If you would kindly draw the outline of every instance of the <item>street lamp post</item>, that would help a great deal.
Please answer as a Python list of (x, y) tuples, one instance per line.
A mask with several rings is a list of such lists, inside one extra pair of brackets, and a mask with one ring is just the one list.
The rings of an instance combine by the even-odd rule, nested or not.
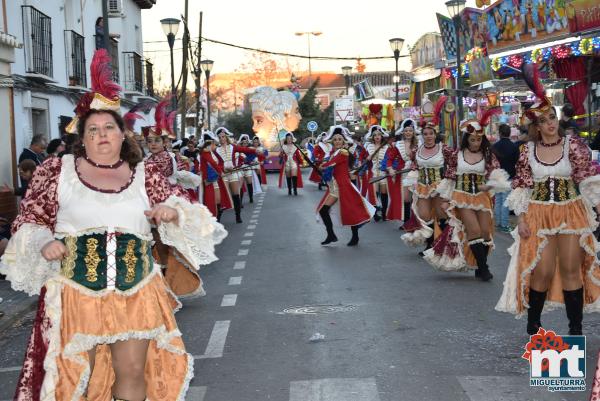
[(399, 100), (399, 69), (398, 65), (400, 54), (404, 41), (404, 39), (400, 38), (393, 38), (389, 40), (391, 49), (393, 50), (395, 62), (395, 74), (394, 78), (395, 88), (395, 109), (398, 110)]
[(314, 36), (319, 36), (323, 33), (319, 31), (309, 32), (296, 32), (295, 34), (296, 36), (300, 36), (307, 35), (308, 51), (309, 75), (309, 86), (312, 86), (312, 77), (311, 56), (311, 50), (310, 39), (311, 35)]
[(465, 7), (466, 0), (450, 0), (445, 3), (448, 10), (448, 12), (453, 21), (456, 35), (456, 57), (457, 71), (456, 86), (457, 94), (456, 99), (458, 104), (457, 127), (457, 138), (459, 138), (460, 132), (460, 122), (463, 118), (464, 110), (462, 88), (463, 84), (461, 72), (462, 67), (460, 45), (460, 30), (461, 26), (460, 15)]
[(203, 60), (200, 64), (202, 69), (205, 73), (206, 78), (207, 98), (207, 126), (208, 130), (211, 130), (211, 124), (210, 126), (211, 121), (210, 98), (210, 85), (209, 81), (210, 75), (214, 62), (211, 60)]
[(346, 95), (349, 95), (350, 77), (350, 75), (352, 71), (352, 67), (350, 66), (343, 66), (342, 69), (343, 74), (345, 82)]
[[(177, 99), (175, 86), (174, 69), (173, 47), (175, 41), (175, 37), (178, 31), (179, 27), (180, 20), (175, 18), (165, 18), (160, 21), (163, 31), (167, 37), (168, 42), (170, 50), (171, 74), (171, 103), (173, 110), (177, 110)], [(174, 121), (174, 125), (173, 129), (176, 133), (176, 121)]]

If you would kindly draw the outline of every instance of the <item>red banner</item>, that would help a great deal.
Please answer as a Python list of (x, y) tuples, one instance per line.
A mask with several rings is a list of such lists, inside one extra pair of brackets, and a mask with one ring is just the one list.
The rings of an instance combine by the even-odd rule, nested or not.
[(600, 28), (600, 5), (597, 0), (571, 0), (567, 6), (567, 14), (569, 22), (569, 28), (572, 33), (587, 31), (593, 29)]

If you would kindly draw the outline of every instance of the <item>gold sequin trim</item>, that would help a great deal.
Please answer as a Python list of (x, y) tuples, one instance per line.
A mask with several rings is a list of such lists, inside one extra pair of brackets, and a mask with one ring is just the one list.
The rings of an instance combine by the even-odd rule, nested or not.
[(97, 252), (98, 242), (97, 238), (87, 238), (86, 245), (87, 253), (84, 259), (87, 268), (86, 279), (90, 282), (96, 282), (98, 278), (97, 268), (101, 260)]
[(143, 269), (143, 277), (145, 277), (149, 275), (150, 262), (148, 254), (148, 241), (142, 239), (141, 244), (141, 249)]
[(135, 255), (135, 249), (136, 241), (132, 239), (128, 241), (125, 255), (122, 260), (125, 262), (127, 270), (125, 280), (126, 283), (132, 283), (135, 278), (135, 269), (138, 258)]
[(65, 239), (65, 244), (68, 250), (68, 254), (63, 261), (61, 267), (61, 274), (65, 277), (70, 279), (74, 277), (74, 271), (76, 263), (77, 253), (77, 237), (67, 236)]

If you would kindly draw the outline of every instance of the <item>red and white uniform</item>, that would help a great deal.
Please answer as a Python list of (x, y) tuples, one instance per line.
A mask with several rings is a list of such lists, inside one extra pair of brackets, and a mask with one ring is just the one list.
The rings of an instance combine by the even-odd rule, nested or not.
[[(386, 173), (381, 170), (381, 166), (388, 148), (390, 146), (386, 144), (381, 145), (377, 145), (371, 142), (368, 142), (365, 147), (366, 150), (369, 156), (371, 156), (371, 164), (369, 172), (369, 180), (373, 178), (377, 178), (385, 175)], [(377, 204), (377, 197), (375, 185), (368, 185), (367, 193), (369, 202), (376, 207)], [(387, 184), (385, 180), (384, 181), (380, 181), (376, 184)]]
[(291, 144), (283, 144), (280, 156), (284, 160), (281, 164), (279, 179), (279, 188), (283, 188), (283, 179), (287, 172), (296, 172), (297, 174), (298, 183), (297, 188), (303, 188), (302, 174), (301, 173), (300, 167), (302, 164), (303, 157), (299, 149), (295, 145)]
[[(325, 159), (329, 157), (331, 152), (331, 145), (321, 141), (314, 148), (313, 153), (314, 159), (314, 163), (317, 167), (321, 165)], [(318, 171), (314, 167), (310, 175), (309, 180), (316, 183), (321, 183), (321, 177)]]
[[(215, 193), (216, 189), (220, 191), (221, 204), (221, 209), (231, 209), (233, 204), (228, 187), (224, 182), (220, 175), (224, 172), (219, 164), (219, 158), (211, 151), (206, 149), (199, 154), (200, 164), (200, 170), (205, 183), (203, 190), (202, 202), (211, 212), (216, 217), (218, 213)], [(215, 181), (213, 181), (214, 172), (219, 175)], [(212, 170), (210, 174), (208, 170)]]
[[(402, 195), (402, 176), (399, 174), (388, 177), (386, 178), (390, 202), (387, 211), (387, 220), (402, 220), (404, 215), (404, 207)], [(396, 170), (401, 170), (405, 168), (405, 162), (399, 150), (397, 145), (388, 147), (386, 158), (386, 169), (393, 168)], [(403, 142), (404, 141), (399, 141), (396, 143)]]
[[(256, 153), (256, 151), (252, 148), (240, 146), (232, 144), (217, 146), (216, 153), (220, 160), (219, 163), (224, 172), (226, 169), (232, 169), (238, 166), (237, 162), (236, 153)], [(232, 182), (239, 181), (241, 175), (237, 172), (231, 172), (227, 173), (224, 173), (222, 177), (224, 182)]]
[(350, 179), (349, 168), (349, 152), (345, 149), (339, 149), (332, 154), (329, 161), (323, 163), (322, 168), (333, 167), (332, 179), (329, 183), (329, 186), (318, 206), (317, 211), (318, 213), (328, 196), (336, 197), (339, 201), (334, 204), (333, 208), (338, 210), (340, 224), (346, 226), (354, 226), (363, 224), (369, 222), (372, 217), (375, 213), (375, 208), (360, 194), (358, 190), (352, 183)]

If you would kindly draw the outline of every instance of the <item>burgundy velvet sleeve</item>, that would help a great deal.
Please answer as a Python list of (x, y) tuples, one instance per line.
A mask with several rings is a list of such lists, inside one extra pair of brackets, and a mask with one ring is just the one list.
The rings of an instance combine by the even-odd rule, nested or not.
[(152, 163), (145, 163), (145, 188), (152, 207), (167, 200), (171, 195), (184, 198), (189, 201), (191, 201), (187, 192), (183, 188), (178, 185), (171, 185), (167, 179), (156, 165)]
[(445, 168), (444, 177), (451, 180), (456, 180), (457, 165), (458, 157), (458, 150), (455, 150), (443, 144), (443, 153), (445, 164)]
[(590, 151), (580, 138), (571, 136), (569, 146), (569, 158), (572, 168), (572, 176), (574, 181), (578, 184), (587, 178), (597, 175), (596, 168), (592, 165)]
[(486, 179), (488, 179), (492, 171), (501, 168), (501, 167), (497, 158), (493, 153), (491, 153), (489, 158), (486, 163)]
[(513, 179), (512, 184), (512, 189), (521, 188), (533, 188), (533, 180), (531, 167), (529, 164), (528, 156), (529, 152), (529, 144), (523, 144), (520, 148), (520, 153), (519, 158), (516, 165), (516, 173)]
[(25, 196), (20, 205), (20, 211), (12, 226), (12, 233), (16, 232), (23, 224), (30, 223), (48, 227), (53, 233), (56, 222), (56, 218), (58, 210), (58, 185), (62, 162), (61, 158), (53, 157), (47, 160), (37, 167), (27, 190)]

